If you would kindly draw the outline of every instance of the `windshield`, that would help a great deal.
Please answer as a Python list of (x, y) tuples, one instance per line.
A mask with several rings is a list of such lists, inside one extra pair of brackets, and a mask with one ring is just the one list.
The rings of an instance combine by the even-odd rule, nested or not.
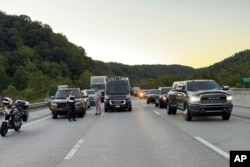
[(167, 94), (170, 90), (172, 88), (162, 88), (161, 90), (161, 94)]
[(116, 81), (112, 82), (109, 82), (109, 83), (107, 87), (106, 94), (112, 95), (119, 94), (129, 94), (129, 86), (127, 81)]
[(91, 85), (91, 88), (94, 89), (97, 87), (99, 90), (105, 89), (105, 84), (95, 84)]
[(75, 93), (75, 97), (77, 98), (80, 98), (81, 96), (81, 94), (79, 90), (75, 89), (61, 89), (63, 90), (58, 90), (55, 95), (55, 98), (58, 99), (66, 99), (67, 95), (72, 91), (76, 92)]
[(149, 91), (148, 89), (148, 94), (156, 94), (157, 93), (157, 89), (150, 89)]
[(192, 82), (188, 82), (187, 85), (187, 90), (190, 91), (205, 90), (210, 90), (221, 89), (221, 88), (218, 83), (217, 83), (214, 81), (190, 81)]
[(87, 91), (89, 95), (94, 94), (95, 94), (95, 91), (93, 90), (87, 90)]

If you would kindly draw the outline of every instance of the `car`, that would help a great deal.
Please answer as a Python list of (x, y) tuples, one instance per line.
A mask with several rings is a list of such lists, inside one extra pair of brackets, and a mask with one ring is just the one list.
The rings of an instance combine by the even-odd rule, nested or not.
[(78, 88), (69, 88), (68, 86), (60, 87), (58, 85), (58, 90), (56, 91), (55, 96), (53, 96), (51, 97), (50, 108), (53, 120), (58, 118), (58, 115), (68, 115), (68, 108), (67, 97), (70, 92), (73, 91), (75, 92), (75, 98), (76, 102), (75, 103), (76, 115), (79, 117), (84, 117), (84, 116), (86, 112), (86, 104), (83, 97), (80, 89)]
[(149, 89), (146, 95), (146, 102), (147, 104), (154, 103), (155, 103), (156, 93), (157, 95), (157, 89)]
[(155, 106), (161, 108), (165, 108), (167, 107), (168, 99), (167, 93), (171, 90), (171, 87), (159, 87), (156, 95), (155, 102)]
[(133, 87), (131, 90), (131, 95), (132, 95), (136, 97), (138, 94), (139, 89), (140, 91), (140, 87), (136, 86), (137, 87)]
[(146, 97), (146, 95), (148, 91), (147, 89), (142, 89), (138, 91), (137, 96), (141, 99), (145, 99)]
[(95, 97), (95, 90), (93, 89), (86, 89), (87, 92), (89, 97), (90, 103), (91, 106), (95, 106), (94, 95)]
[(81, 92), (84, 99), (85, 104), (86, 102), (86, 107), (89, 108), (90, 108), (91, 104), (90, 103), (90, 98), (87, 90), (82, 90)]

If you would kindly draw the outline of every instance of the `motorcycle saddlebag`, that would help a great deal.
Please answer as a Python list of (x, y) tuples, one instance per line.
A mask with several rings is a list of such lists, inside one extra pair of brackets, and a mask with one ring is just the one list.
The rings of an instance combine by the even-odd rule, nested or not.
[(15, 107), (21, 108), (25, 110), (29, 108), (29, 102), (28, 101), (20, 100), (16, 100), (15, 105), (17, 106)]
[(29, 111), (27, 110), (23, 110), (22, 118), (23, 122), (27, 122), (29, 117)]

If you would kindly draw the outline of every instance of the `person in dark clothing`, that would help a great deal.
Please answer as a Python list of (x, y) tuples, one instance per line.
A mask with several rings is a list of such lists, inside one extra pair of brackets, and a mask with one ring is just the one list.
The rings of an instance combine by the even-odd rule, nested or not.
[(75, 92), (73, 91), (72, 90), (68, 96), (67, 95), (68, 110), (68, 119), (70, 122), (72, 118), (74, 120), (72, 121), (76, 121), (75, 116)]

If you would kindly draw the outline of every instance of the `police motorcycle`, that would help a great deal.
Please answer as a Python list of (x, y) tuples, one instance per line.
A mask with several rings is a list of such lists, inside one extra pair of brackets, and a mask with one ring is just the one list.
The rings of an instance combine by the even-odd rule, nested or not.
[(2, 123), (0, 128), (0, 132), (1, 136), (5, 137), (9, 129), (14, 129), (15, 131), (19, 131), (22, 125), (22, 122), (27, 122), (29, 116), (29, 112), (28, 110), (29, 106), (29, 102), (28, 101), (18, 100), (15, 101), (15, 106), (11, 106), (13, 102), (11, 98), (7, 97), (5, 97), (2, 102), (3, 104), (3, 118)]

